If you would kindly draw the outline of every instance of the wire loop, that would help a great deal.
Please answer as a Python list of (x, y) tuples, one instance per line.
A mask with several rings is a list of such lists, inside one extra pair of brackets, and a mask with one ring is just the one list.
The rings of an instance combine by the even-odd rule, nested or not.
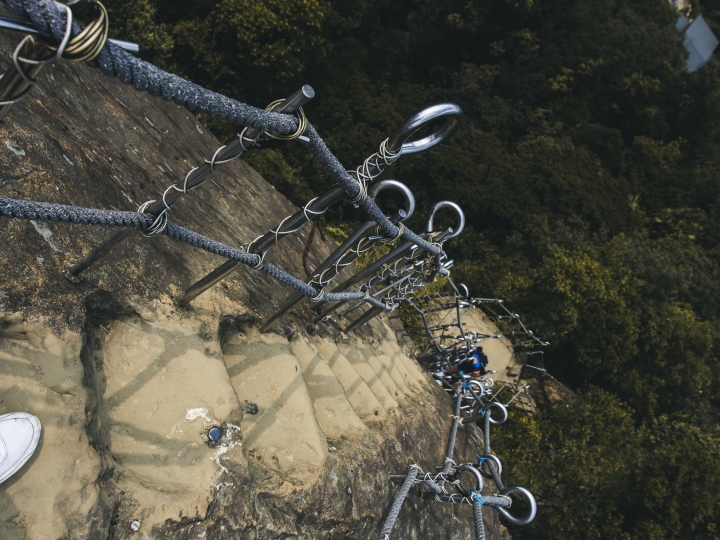
[(70, 32), (72, 28), (72, 12), (68, 6), (62, 5), (66, 8), (69, 31), (67, 31), (59, 47), (42, 40), (43, 45), (52, 52), (56, 52), (57, 57), (61, 57), (70, 62), (88, 62), (96, 58), (103, 48), (108, 37), (109, 19), (105, 8), (98, 0), (88, 0), (87, 6), (95, 12), (96, 18), (86, 26), (75, 36), (70, 39)]
[[(167, 225), (168, 221), (167, 214), (167, 210), (163, 210), (155, 219), (149, 227), (139, 229), (142, 235), (149, 238), (163, 232)], [(138, 212), (145, 213), (150, 206), (156, 202), (156, 200), (149, 200), (138, 207)]]
[(356, 170), (346, 172), (357, 182), (359, 190), (356, 196), (348, 201), (356, 207), (364, 201), (368, 197), (367, 187), (369, 183), (383, 172), (385, 168), (389, 166), (402, 156), (402, 148), (394, 152), (388, 148), (388, 138), (381, 143), (379, 150), (366, 159)]
[[(270, 139), (283, 140), (293, 140), (303, 135), (306, 130), (309, 123), (301, 106), (296, 112), (298, 123), (298, 127), (294, 133), (290, 135), (285, 135), (268, 132), (263, 133)], [(267, 106), (265, 110), (271, 112), (286, 100), (284, 99), (280, 99), (275, 101), (274, 101)]]

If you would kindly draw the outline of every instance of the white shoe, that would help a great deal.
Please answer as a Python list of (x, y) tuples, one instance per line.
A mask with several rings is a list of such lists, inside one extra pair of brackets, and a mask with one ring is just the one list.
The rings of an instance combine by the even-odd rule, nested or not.
[(16, 472), (29, 460), (38, 444), (41, 432), (41, 426), (37, 417), (26, 413), (16, 412), (0, 416), (0, 484), (6, 480)]

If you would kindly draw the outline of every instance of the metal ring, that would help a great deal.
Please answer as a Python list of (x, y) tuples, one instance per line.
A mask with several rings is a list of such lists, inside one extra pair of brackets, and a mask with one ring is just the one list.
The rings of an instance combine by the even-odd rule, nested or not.
[(510, 486), (501, 491), (500, 494), (504, 496), (508, 496), (512, 493), (522, 493), (528, 501), (530, 508), (528, 515), (523, 518), (518, 518), (514, 516), (506, 509), (499, 507), (496, 509), (512, 524), (518, 526), (523, 526), (532, 522), (536, 515), (537, 511), (537, 504), (535, 499), (531, 492), (525, 488), (520, 486)]
[(481, 474), (486, 477), (491, 479), (492, 475), (490, 472), (486, 473), (483, 470), (482, 466), (486, 460), (490, 460), (494, 462), (496, 471), (498, 476), (502, 474), (502, 464), (499, 458), (493, 454), (484, 454), (479, 456), (480, 462), (478, 468)]
[(471, 465), (467, 464), (463, 464), (456, 468), (455, 473), (449, 478), (452, 478), (452, 484), (457, 491), (464, 497), (468, 497), (470, 496), (469, 492), (464, 489), (460, 483), (459, 479), (463, 472), (467, 471), (474, 475), (476, 479), (477, 485), (475, 488), (478, 492), (481, 492), (484, 486), (484, 480), (478, 469)]
[[(388, 149), (392, 152), (399, 152), (403, 154), (409, 154), (422, 152), (440, 143), (452, 135), (458, 129), (463, 113), (462, 108), (453, 103), (440, 103), (427, 108), (415, 114), (396, 129), (388, 139)], [(409, 138), (424, 125), (435, 120), (444, 117), (448, 118), (433, 134), (418, 140), (408, 142)]]
[(463, 293), (464, 291), (464, 296), (461, 297), (464, 298), (469, 298), (469, 291), (466, 285), (462, 283), (458, 283), (458, 288), (462, 289)]
[(451, 209), (457, 214), (458, 220), (457, 226), (450, 235), (443, 239), (444, 241), (452, 239), (458, 236), (463, 230), (465, 226), (465, 216), (463, 211), (456, 203), (449, 201), (440, 201), (433, 208), (427, 223), (427, 227), (426, 229), (428, 233), (432, 233), (435, 214), (442, 209)]
[[(472, 380), (467, 381), (468, 386), (472, 386), (476, 387), (475, 391), (481, 395), (484, 391), (484, 387), (482, 384), (482, 382), (475, 379), (470, 379)], [(473, 397), (471, 393), (471, 396), (474, 400), (474, 395)]]
[(373, 187), (371, 193), (371, 198), (374, 200), (378, 193), (384, 190), (389, 189), (400, 192), (403, 196), (405, 201), (405, 216), (400, 221), (404, 221), (412, 216), (415, 210), (415, 199), (410, 189), (402, 183), (396, 180), (388, 179), (380, 182)]
[[(505, 406), (499, 403), (495, 402), (490, 404), (484, 413), (490, 415), (490, 423), (498, 425), (504, 423), (508, 418), (508, 412)], [(496, 420), (492, 418), (492, 413), (490, 412), (493, 407), (498, 408), (502, 411), (503, 415), (502, 420)]]

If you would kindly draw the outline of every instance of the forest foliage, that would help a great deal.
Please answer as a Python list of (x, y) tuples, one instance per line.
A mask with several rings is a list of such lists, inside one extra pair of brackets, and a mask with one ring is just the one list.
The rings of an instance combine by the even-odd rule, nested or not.
[[(720, 361), (720, 152), (720, 62), (712, 62), (693, 74), (684, 69), (687, 54), (674, 27), (676, 12), (667, 0), (498, 0), (491, 2), (463, 0), (108, 0), (115, 36), (139, 41), (144, 57), (191, 80), (259, 107), (310, 83), (318, 95), (306, 108), (307, 115), (347, 168), (358, 166), (401, 121), (424, 106), (450, 100), (463, 106), (466, 117), (455, 138), (426, 153), (401, 159), (386, 176), (404, 181), (417, 196), (420, 212), (442, 198), (459, 202), (468, 216), (468, 230), (446, 249), (457, 262), (452, 273), (478, 296), (503, 298), (551, 344), (545, 354), (547, 369), (578, 392), (578, 400), (530, 417), (517, 415), (495, 433), (510, 483), (521, 483), (535, 492), (541, 505), (534, 525), (512, 530), (513, 538), (625, 538), (629, 539), (720, 538), (720, 510), (715, 489), (720, 483)], [(331, 181), (299, 144), (269, 144), (249, 161), (285, 195), (299, 205), (329, 187)], [(703, 0), (693, 4), (720, 36), (720, 0)], [(362, 218), (346, 204), (324, 217), (328, 227)], [(207, 120), (218, 135), (230, 139), (235, 128)], [(420, 214), (409, 225), (420, 229), (424, 219)]]

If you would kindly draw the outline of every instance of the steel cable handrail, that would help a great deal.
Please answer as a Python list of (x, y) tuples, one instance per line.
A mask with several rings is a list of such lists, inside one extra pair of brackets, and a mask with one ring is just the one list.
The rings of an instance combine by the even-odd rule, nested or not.
[[(322, 164), (348, 196), (375, 222), (386, 239), (401, 236), (432, 253), (441, 253), (441, 247), (422, 238), (407, 228), (397, 226), (384, 215), (373, 201), (365, 195), (366, 183), (401, 155), (422, 151), (442, 141), (457, 129), (463, 111), (455, 104), (440, 104), (420, 112), (413, 116), (381, 144), (380, 152), (353, 175), (347, 172), (329, 150), (312, 125), (308, 123), (304, 134), (311, 154)], [(138, 59), (111, 42), (105, 41), (97, 56), (87, 63), (94, 67), (99, 67), (104, 74), (119, 78), (124, 84), (132, 84), (136, 89), (148, 91), (151, 95), (163, 97), (189, 109), (222, 119), (275, 136), (289, 136), (297, 133), (301, 121), (291, 116), (249, 106), (168, 73), (147, 62)], [(67, 7), (48, 0), (6, 0), (12, 9), (21, 16), (31, 21), (44, 41), (50, 45), (65, 43), (67, 38), (74, 39), (84, 32), (84, 26), (71, 18), (71, 12)], [(445, 118), (445, 123), (430, 136), (417, 140), (409, 140), (419, 127), (437, 118)], [(274, 230), (276, 239), (281, 231), (282, 223)]]
[[(140, 229), (150, 226), (154, 218), (149, 213), (93, 209), (50, 203), (4, 198), (0, 198), (0, 215), (7, 218), (50, 221), (109, 227), (132, 227)], [(189, 229), (168, 222), (163, 234), (209, 252), (251, 267), (257, 266), (257, 256), (206, 237)], [(319, 292), (305, 283), (270, 263), (266, 263), (261, 270), (275, 279), (303, 293), (309, 298), (318, 298)], [(372, 298), (366, 298), (363, 292), (353, 293), (325, 293), (323, 301), (343, 301), (351, 299), (364, 299), (374, 306), (385, 309), (385, 305)]]

